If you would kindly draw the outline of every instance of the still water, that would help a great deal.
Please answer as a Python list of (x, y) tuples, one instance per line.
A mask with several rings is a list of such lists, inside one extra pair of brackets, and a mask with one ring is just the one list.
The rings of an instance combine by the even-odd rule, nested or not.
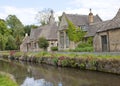
[(8, 61), (4, 61), (0, 60), (0, 71), (6, 72), (12, 74), (15, 78), (17, 82), (20, 86), (120, 86), (120, 75), (110, 74), (98, 72), (93, 71), (83, 70), (67, 68), (56, 67), (45, 65), (38, 64), (26, 63), (14, 61), (15, 62)]

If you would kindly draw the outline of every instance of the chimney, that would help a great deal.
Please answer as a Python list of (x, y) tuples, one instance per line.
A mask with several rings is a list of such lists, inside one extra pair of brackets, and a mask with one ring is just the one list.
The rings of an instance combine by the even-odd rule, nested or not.
[(51, 14), (49, 20), (49, 24), (54, 24), (55, 22), (54, 14), (53, 10), (51, 10)]
[(92, 11), (91, 13), (92, 10), (90, 8), (89, 19), (89, 24), (94, 22), (94, 17)]

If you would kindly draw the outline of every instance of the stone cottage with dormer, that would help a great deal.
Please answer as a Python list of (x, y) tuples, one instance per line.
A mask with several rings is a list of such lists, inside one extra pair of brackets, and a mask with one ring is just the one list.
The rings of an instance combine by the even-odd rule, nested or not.
[(20, 46), (20, 51), (24, 52), (33, 51), (40, 51), (41, 50), (38, 45), (38, 40), (41, 36), (42, 37), (46, 38), (49, 43), (49, 48), (48, 46), (47, 51), (51, 51), (51, 47), (53, 47), (58, 46), (57, 31), (58, 28), (53, 15), (53, 13), (51, 10), (51, 15), (49, 19), (49, 23), (46, 25), (40, 26), (39, 28), (35, 29), (31, 29), (31, 32), (29, 37), (27, 34), (23, 40), (22, 44)]
[(69, 40), (68, 35), (67, 37), (67, 32), (68, 24), (66, 19), (70, 20), (76, 27), (79, 27), (83, 30), (87, 32), (86, 36), (84, 37), (88, 37), (92, 36), (92, 38), (95, 34), (97, 30), (96, 27), (94, 31), (94, 29), (90, 30), (88, 29), (92, 28), (89, 26), (94, 23), (101, 22), (102, 22), (101, 18), (97, 15), (93, 15), (93, 13), (92, 13), (90, 8), (90, 13), (88, 15), (84, 15), (72, 14), (67, 14), (64, 12), (63, 12), (60, 23), (59, 22), (58, 33), (58, 49), (61, 50), (65, 50), (74, 49), (75, 47), (75, 43)]

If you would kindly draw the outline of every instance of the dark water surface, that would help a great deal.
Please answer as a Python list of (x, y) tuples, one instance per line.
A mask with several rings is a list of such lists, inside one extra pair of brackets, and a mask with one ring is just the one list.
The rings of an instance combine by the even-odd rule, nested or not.
[(76, 69), (55, 67), (46, 65), (36, 64), (29, 63), (17, 62), (13, 61), (15, 62), (8, 61), (10, 62), (0, 60), (0, 71), (6, 72), (12, 74), (15, 78), (17, 82), (20, 86), (120, 86), (120, 75), (110, 74), (98, 72), (85, 70), (80, 70)]

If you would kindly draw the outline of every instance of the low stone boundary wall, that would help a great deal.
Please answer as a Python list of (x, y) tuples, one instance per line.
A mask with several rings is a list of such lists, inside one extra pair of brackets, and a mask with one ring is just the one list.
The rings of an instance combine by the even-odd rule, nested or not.
[(6, 58), (13, 60), (19, 60), (28, 62), (41, 63), (47, 64), (50, 65), (65, 67), (70, 67), (74, 68), (85, 69), (97, 71), (107, 72), (111, 73), (120, 74), (120, 59), (111, 59), (95, 58), (89, 58), (91, 57), (85, 58), (71, 58), (62, 56), (58, 58), (56, 57), (37, 57), (31, 56), (27, 57), (29, 56), (23, 57), (25, 56), (17, 57), (9, 56)]

